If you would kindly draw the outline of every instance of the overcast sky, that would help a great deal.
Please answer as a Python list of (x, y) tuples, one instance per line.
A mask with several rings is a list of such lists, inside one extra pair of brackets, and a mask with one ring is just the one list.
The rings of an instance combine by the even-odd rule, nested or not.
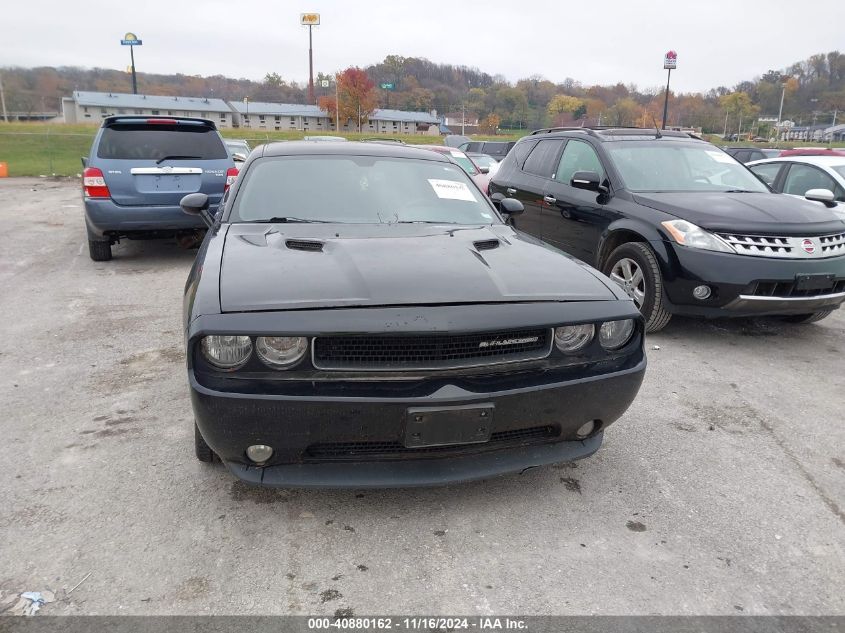
[(315, 71), (333, 72), (352, 65), (363, 66), (383, 60), (389, 54), (424, 57), (436, 62), (470, 66), (514, 81), (537, 73), (557, 83), (571, 77), (585, 84), (636, 83), (641, 89), (665, 83), (662, 56), (669, 48), (678, 52), (678, 70), (673, 72), (672, 89), (686, 92), (733, 84), (804, 59), (813, 53), (844, 49), (845, 0), (650, 0), (604, 0), (575, 2), (564, 0), (393, 0), (381, 2), (357, 2), (353, 0), (223, 0), (152, 2), (5, 0), (0, 21), (0, 66), (70, 65), (124, 69), (129, 63), (129, 49), (118, 44), (126, 30), (135, 32), (144, 42), (135, 52), (138, 71), (208, 75), (216, 74), (257, 79), (274, 70), (287, 80), (308, 82), (307, 28), (299, 25), (300, 12), (321, 12), (322, 25), (314, 29)]

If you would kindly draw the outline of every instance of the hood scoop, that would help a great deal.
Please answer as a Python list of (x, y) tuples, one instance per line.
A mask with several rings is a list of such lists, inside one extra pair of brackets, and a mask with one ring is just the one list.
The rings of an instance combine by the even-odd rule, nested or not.
[(477, 251), (491, 250), (499, 247), (501, 242), (497, 239), (491, 239), (489, 240), (482, 240), (473, 242), (473, 245)]
[(322, 252), (324, 243), (319, 241), (296, 239), (289, 239), (285, 241), (286, 248), (293, 250), (316, 252)]

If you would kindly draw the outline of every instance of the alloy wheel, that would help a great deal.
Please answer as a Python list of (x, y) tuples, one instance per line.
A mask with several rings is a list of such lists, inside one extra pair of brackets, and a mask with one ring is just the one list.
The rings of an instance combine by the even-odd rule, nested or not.
[(628, 258), (622, 258), (615, 263), (612, 268), (609, 277), (621, 287), (633, 300), (638, 309), (642, 308), (646, 296), (645, 279), (642, 270), (638, 264), (632, 259)]

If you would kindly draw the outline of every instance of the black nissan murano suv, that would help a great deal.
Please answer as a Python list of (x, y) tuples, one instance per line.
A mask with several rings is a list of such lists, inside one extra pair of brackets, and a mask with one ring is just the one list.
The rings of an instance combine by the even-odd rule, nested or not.
[(540, 130), (520, 140), (502, 162), (487, 191), (495, 202), (509, 197), (522, 201), (526, 212), (510, 221), (518, 228), (603, 271), (629, 294), (645, 317), (647, 332), (663, 329), (674, 314), (710, 317), (776, 315), (804, 324), (825, 318), (845, 300), (845, 208), (827, 201), (824, 190), (807, 192), (807, 201), (775, 193), (744, 166), (718, 147), (679, 132), (629, 128), (557, 128)]

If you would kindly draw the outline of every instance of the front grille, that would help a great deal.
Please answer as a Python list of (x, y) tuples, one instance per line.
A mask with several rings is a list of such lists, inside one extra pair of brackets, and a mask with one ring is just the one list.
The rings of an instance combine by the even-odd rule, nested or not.
[(822, 236), (802, 237), (747, 235), (719, 232), (718, 236), (733, 247), (736, 252), (740, 254), (763, 257), (804, 259), (813, 258), (831, 257), (839, 255), (845, 255), (845, 232)]
[(502, 331), (454, 335), (448, 334), (414, 335), (357, 335), (317, 337), (313, 343), (313, 360), (315, 368), (327, 370), (396, 370), (451, 369), (541, 359), (550, 354), (551, 342), (551, 329), (536, 329), (517, 331)]
[(414, 448), (408, 448), (397, 441), (380, 441), (321, 443), (310, 445), (305, 452), (305, 457), (316, 460), (335, 460), (369, 458), (393, 458), (410, 457), (458, 451), (463, 452), (480, 452), (509, 445), (532, 443), (559, 437), (560, 428), (552, 426), (541, 426), (522, 429), (493, 432), (489, 441), (484, 443)]
[(777, 282), (759, 281), (752, 283), (748, 290), (742, 294), (763, 297), (800, 298), (808, 298), (825, 295), (845, 292), (845, 280), (836, 280), (832, 288), (822, 289), (797, 290), (795, 282)]

